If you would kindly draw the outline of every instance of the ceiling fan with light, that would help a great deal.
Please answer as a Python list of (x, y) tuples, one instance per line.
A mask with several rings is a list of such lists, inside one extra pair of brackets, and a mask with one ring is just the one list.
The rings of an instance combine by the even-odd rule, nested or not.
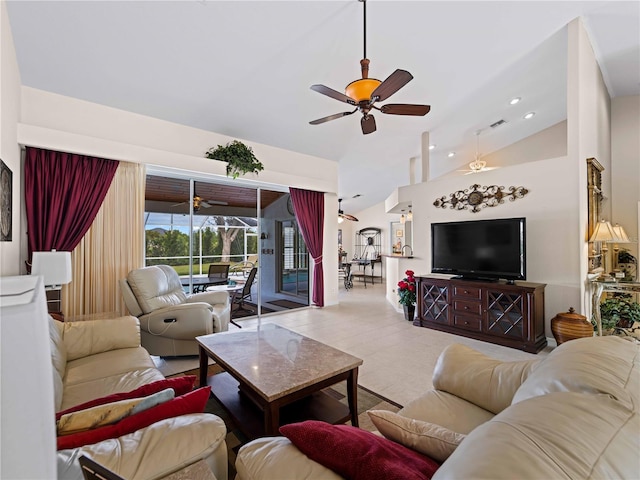
[[(221, 205), (223, 206), (228, 205), (228, 202), (223, 201), (211, 200), (204, 200), (197, 194), (195, 190), (195, 185), (194, 188), (194, 196), (192, 200), (193, 202), (193, 211), (198, 212), (202, 208), (209, 208), (214, 205)], [(174, 207), (187, 204), (187, 201), (171, 205)]]
[(320, 84), (315, 84), (310, 87), (312, 90), (356, 107), (354, 110), (331, 115), (309, 122), (310, 124), (315, 125), (350, 115), (358, 111), (362, 112), (361, 125), (363, 134), (370, 134), (377, 130), (374, 116), (370, 113), (373, 108), (384, 114), (423, 116), (430, 111), (430, 105), (406, 104), (387, 104), (379, 107), (374, 104), (380, 101), (384, 101), (413, 79), (412, 75), (405, 70), (397, 69), (386, 79), (382, 82), (373, 78), (368, 78), (369, 62), (366, 55), (366, 0), (357, 0), (363, 3), (364, 19), (364, 55), (360, 62), (362, 78), (349, 83), (345, 89), (345, 94)]
[(349, 214), (345, 214), (343, 210), (341, 209), (341, 205), (342, 199), (338, 199), (339, 204), (338, 217), (338, 222), (341, 223), (346, 219), (346, 220), (355, 221), (360, 221), (354, 216)]
[(468, 163), (469, 169), (465, 170), (457, 170), (462, 172), (466, 172), (465, 175), (477, 173), (484, 171), (490, 171), (499, 167), (486, 167), (486, 161), (480, 160), (479, 145), (479, 137), (482, 130), (478, 130), (476, 133), (476, 152), (474, 161)]

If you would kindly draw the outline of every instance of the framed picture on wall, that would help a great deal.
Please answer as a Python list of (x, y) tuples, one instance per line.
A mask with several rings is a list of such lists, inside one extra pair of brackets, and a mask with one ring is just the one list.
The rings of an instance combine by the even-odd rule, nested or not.
[[(591, 237), (596, 225), (600, 219), (601, 213), (603, 196), (602, 187), (602, 172), (605, 168), (594, 158), (588, 158), (587, 161), (588, 213), (587, 240)], [(589, 242), (589, 272), (592, 273), (601, 271), (603, 266), (601, 248), (598, 242)]]
[(396, 237), (399, 238), (404, 236), (404, 230), (399, 229), (397, 230), (396, 231)]
[(12, 172), (4, 162), (0, 158), (0, 241), (12, 241)]

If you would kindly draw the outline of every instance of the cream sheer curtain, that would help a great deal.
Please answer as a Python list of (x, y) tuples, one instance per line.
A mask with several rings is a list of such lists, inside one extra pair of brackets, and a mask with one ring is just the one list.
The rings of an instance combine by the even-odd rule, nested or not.
[(65, 318), (72, 318), (80, 316), (116, 312), (124, 316), (126, 311), (118, 282), (133, 269), (142, 267), (144, 263), (144, 219), (145, 197), (145, 165), (124, 162), (120, 162), (114, 178), (103, 203), (89, 230), (72, 253), (72, 282), (62, 288), (62, 305)]

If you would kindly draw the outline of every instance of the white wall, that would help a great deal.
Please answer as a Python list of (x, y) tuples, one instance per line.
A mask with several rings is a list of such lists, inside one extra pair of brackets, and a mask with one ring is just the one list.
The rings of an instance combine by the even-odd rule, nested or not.
[(640, 200), (640, 96), (626, 96), (614, 98), (611, 107), (612, 165), (611, 170), (612, 188), (611, 195), (612, 221), (618, 223), (623, 226), (627, 234), (634, 239), (636, 243), (619, 245), (627, 249), (638, 259), (638, 234), (639, 230), (638, 219), (639, 212), (637, 206)]
[(0, 276), (15, 275), (20, 272), (21, 222), (21, 205), (22, 201), (21, 188), (22, 180), (20, 150), (17, 141), (17, 124), (20, 112), (20, 77), (5, 1), (0, 3), (0, 158), (13, 173), (13, 186), (12, 205), (13, 209), (12, 228), (12, 242), (0, 242)]

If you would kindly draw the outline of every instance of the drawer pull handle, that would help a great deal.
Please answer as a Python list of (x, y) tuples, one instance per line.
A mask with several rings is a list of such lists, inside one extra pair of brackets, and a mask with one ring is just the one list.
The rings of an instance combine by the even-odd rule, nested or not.
[(467, 321), (464, 322), (465, 325), (469, 325), (469, 322)]
[(469, 306), (465, 306), (464, 308), (465, 310), (469, 310)]
[(464, 290), (464, 293), (467, 294), (470, 292), (468, 290)]

